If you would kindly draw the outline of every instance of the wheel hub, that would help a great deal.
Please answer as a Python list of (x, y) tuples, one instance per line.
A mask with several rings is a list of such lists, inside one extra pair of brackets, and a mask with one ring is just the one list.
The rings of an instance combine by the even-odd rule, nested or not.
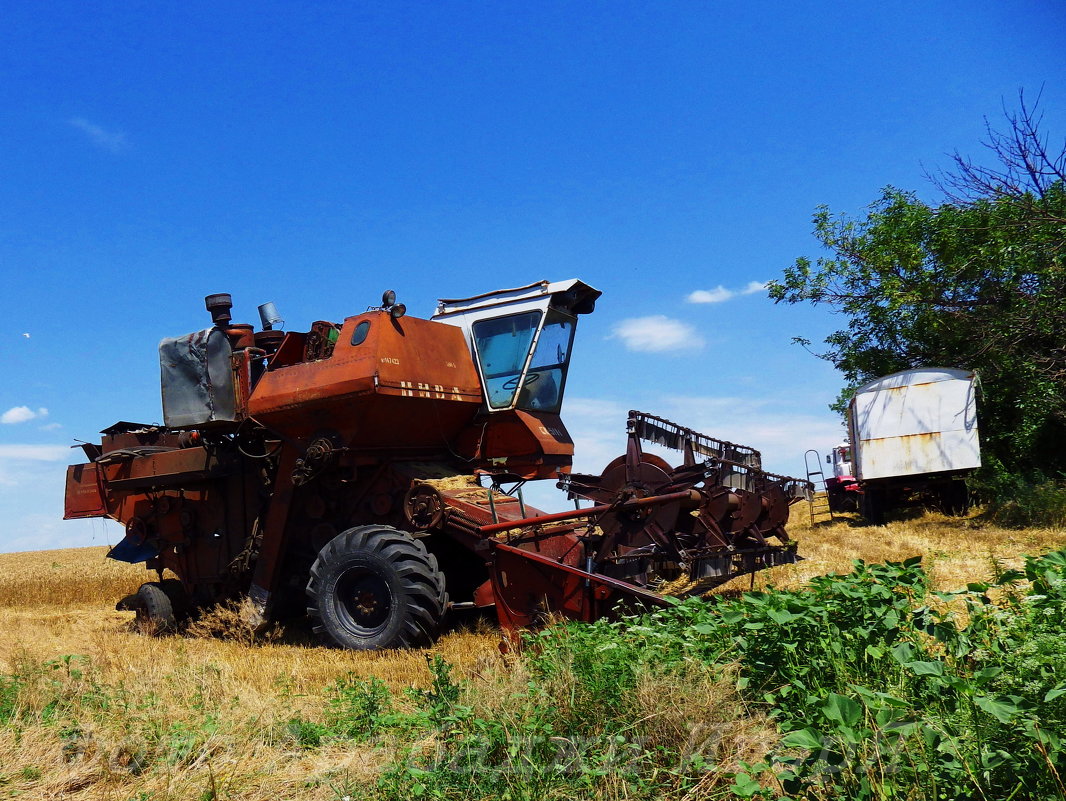
[(382, 577), (368, 570), (356, 569), (348, 572), (340, 581), (337, 594), (338, 607), (342, 617), (347, 618), (352, 629), (363, 635), (371, 634), (387, 624), (392, 606), (392, 593), (388, 584)]
[(372, 615), (379, 605), (378, 600), (374, 594), (368, 591), (365, 591), (358, 594), (355, 601), (355, 610), (362, 615), (367, 616)]

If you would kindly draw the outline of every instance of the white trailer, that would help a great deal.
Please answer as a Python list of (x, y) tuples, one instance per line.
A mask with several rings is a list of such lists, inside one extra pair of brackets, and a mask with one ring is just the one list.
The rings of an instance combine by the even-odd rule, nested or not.
[(882, 522), (886, 511), (902, 502), (907, 495), (917, 490), (936, 495), (945, 511), (958, 514), (967, 507), (966, 488), (962, 478), (981, 465), (976, 408), (976, 375), (972, 371), (947, 368), (917, 368), (879, 378), (859, 388), (849, 405), (848, 423), (853, 452), (853, 472), (863, 492), (862, 507), (864, 516), (871, 522)]

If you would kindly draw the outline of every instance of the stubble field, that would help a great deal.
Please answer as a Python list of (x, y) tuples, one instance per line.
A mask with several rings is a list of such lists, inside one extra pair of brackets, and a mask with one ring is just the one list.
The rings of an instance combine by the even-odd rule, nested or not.
[[(134, 629), (131, 613), (113, 611), (115, 601), (153, 577), (141, 568), (104, 560), (104, 547), (0, 555), (0, 798), (139, 799), (350, 799), (373, 796), (382, 770), (398, 756), (388, 737), (336, 736), (338, 712), (358, 696), (357, 717), (383, 688), (388, 691), (385, 706), (402, 711), (440, 691), (440, 663), (431, 671), (432, 659), (438, 656), (450, 664), (453, 681), (478, 695), (475, 703), (507, 709), (520, 704), (530, 676), (521, 656), (502, 657), (499, 633), (490, 627), (447, 633), (431, 651), (356, 653), (318, 647), (302, 632), (281, 632), (258, 640), (222, 615), (188, 636), (148, 637)], [(805, 561), (759, 575), (755, 586), (801, 587), (811, 576), (850, 571), (852, 559), (880, 562), (922, 555), (934, 587), (948, 590), (987, 578), (993, 565), (1017, 567), (1023, 554), (1040, 554), (1066, 546), (1066, 530), (1006, 530), (931, 514), (868, 529), (849, 519), (810, 528), (805, 507), (797, 506), (790, 527)], [(642, 721), (680, 729), (713, 724), (720, 733), (717, 753), (722, 776), (735, 770), (739, 759), (754, 759), (775, 735), (771, 727), (737, 698), (731, 684), (715, 681), (672, 699), (669, 686), (646, 686), (630, 701), (640, 709)], [(626, 788), (612, 790), (609, 776), (589, 792), (600, 797), (626, 797)], [(729, 782), (711, 782), (688, 797), (720, 797)], [(695, 706), (710, 705), (740, 708), (728, 714)]]

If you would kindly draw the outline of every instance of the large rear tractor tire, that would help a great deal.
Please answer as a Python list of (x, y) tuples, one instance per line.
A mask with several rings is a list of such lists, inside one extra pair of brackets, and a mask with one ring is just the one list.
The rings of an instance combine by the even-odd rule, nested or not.
[(309, 599), (308, 613), (315, 625), (314, 630), (340, 647), (362, 650), (429, 646), (436, 640), (447, 604), (444, 576), (438, 568), (436, 558), (419, 542), (406, 533), (388, 526), (368, 525), (351, 528), (336, 536), (322, 548), (311, 569), (306, 591)]

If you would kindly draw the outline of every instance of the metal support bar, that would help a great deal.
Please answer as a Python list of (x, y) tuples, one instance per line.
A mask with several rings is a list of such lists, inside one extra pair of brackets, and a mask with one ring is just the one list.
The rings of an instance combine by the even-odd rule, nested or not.
[(600, 505), (578, 510), (548, 514), (536, 517), (526, 518), (480, 526), (479, 531), (485, 536), (512, 529), (591, 516), (613, 510), (628, 510), (661, 505), (677, 501), (690, 501), (694, 506), (699, 504), (702, 497), (698, 491), (692, 490), (684, 491), (630, 500), (618, 505)]
[(665, 597), (622, 580), (595, 573), (591, 573), (574, 566), (559, 562), (550, 557), (500, 542), (496, 542), (492, 544), (497, 549), (529, 560), (579, 577), (588, 581), (649, 602), (664, 607), (672, 605), (672, 602)]

